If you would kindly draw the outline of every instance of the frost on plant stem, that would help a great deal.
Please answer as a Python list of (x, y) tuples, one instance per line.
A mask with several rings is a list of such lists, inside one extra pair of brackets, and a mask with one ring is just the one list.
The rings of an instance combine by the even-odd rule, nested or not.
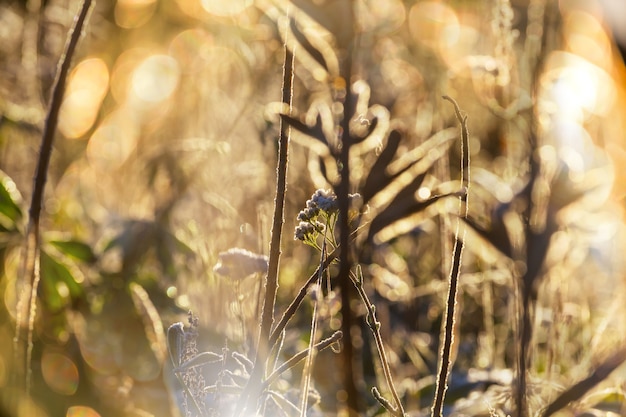
[[(168, 330), (168, 349), (174, 366), (176, 367), (195, 358), (198, 354), (197, 340), (199, 319), (189, 311), (188, 318), (189, 325), (184, 327), (182, 323), (177, 323), (171, 326)], [(205, 396), (204, 392), (206, 385), (204, 377), (196, 367), (189, 367), (178, 375), (180, 382), (184, 388), (182, 395), (182, 401), (181, 405), (186, 417), (193, 417), (202, 415), (205, 409)]]

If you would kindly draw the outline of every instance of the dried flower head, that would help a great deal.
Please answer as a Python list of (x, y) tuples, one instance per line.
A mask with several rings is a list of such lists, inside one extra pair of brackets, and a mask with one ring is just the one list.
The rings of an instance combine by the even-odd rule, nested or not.
[(330, 190), (317, 189), (311, 199), (307, 201), (307, 207), (318, 207), (322, 210), (328, 213), (334, 212), (338, 210), (338, 204), (336, 195)]
[(309, 241), (314, 241), (318, 234), (323, 233), (326, 226), (322, 223), (318, 221), (301, 221), (295, 230), (294, 236), (294, 240)]
[(240, 280), (255, 273), (266, 273), (268, 268), (268, 257), (263, 255), (256, 254), (247, 250), (238, 248), (232, 248), (224, 252), (219, 253), (218, 258), (218, 263), (214, 266), (213, 271), (219, 275), (227, 276), (235, 280)]

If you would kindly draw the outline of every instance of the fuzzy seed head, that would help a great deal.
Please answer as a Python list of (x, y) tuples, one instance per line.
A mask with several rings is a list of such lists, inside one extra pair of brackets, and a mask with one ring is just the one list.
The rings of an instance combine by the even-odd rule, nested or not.
[(236, 248), (232, 248), (227, 251), (219, 253), (218, 258), (218, 263), (214, 266), (213, 271), (219, 275), (227, 276), (234, 280), (240, 280), (255, 273), (266, 273), (268, 268), (268, 257), (266, 256), (253, 253), (244, 249)]

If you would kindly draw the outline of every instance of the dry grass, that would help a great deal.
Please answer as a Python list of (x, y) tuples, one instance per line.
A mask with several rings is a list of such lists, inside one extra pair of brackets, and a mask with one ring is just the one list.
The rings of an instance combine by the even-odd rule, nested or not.
[[(97, 2), (77, 48), (58, 63), (78, 1), (31, 1), (0, 4), (0, 124), (0, 338), (16, 341), (0, 345), (0, 416), (48, 416), (371, 415), (446, 416), (623, 415), (626, 411), (624, 392), (624, 174), (624, 66), (597, 11), (548, 1), (470, 3), (417, 1), (227, 2), (186, 0)], [(454, 97), (454, 110), (441, 96)]]

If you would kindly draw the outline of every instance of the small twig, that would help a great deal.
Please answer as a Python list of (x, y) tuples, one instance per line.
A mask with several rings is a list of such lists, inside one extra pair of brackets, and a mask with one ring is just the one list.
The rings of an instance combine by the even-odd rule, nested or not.
[[(283, 314), (280, 320), (272, 332), (270, 338), (269, 345), (272, 346), (276, 343), (279, 338), (281, 333), (285, 330), (286, 326), (291, 319), (306, 296), (309, 286), (316, 282), (318, 275), (327, 269), (329, 265), (337, 259), (340, 250), (337, 246), (324, 260), (316, 270), (302, 286), (296, 296), (292, 301)], [(357, 228), (352, 234), (350, 238), (350, 243), (354, 240), (361, 228)]]
[(588, 377), (582, 380), (560, 394), (555, 400), (550, 403), (543, 413), (541, 417), (548, 417), (566, 406), (571, 402), (580, 398), (592, 388), (603, 380), (612, 372), (626, 360), (626, 348), (623, 347), (604, 360)]
[[(261, 385), (261, 391), (266, 389), (280, 377), (283, 373), (292, 368), (307, 357), (309, 353), (309, 347), (307, 349), (300, 351), (276, 369)], [(314, 350), (318, 352), (328, 347), (341, 339), (343, 335), (341, 331), (337, 331), (330, 336), (330, 337), (319, 342), (313, 346)]]
[[(465, 227), (459, 239), (461, 219), (457, 218), (453, 256), (453, 260), (449, 277), (449, 286), (446, 306), (445, 325), (440, 357), (439, 370), (435, 390), (435, 396), (431, 412), (432, 417), (442, 417), (445, 397), (450, 369), (452, 364), (451, 353), (453, 343), (458, 286), (465, 238)], [(463, 212), (462, 219), (468, 219), (468, 199), (470, 179), (469, 170), (469, 133), (467, 127), (467, 116), (463, 116), (458, 105), (455, 100), (447, 96), (442, 97), (454, 105), (456, 117), (462, 127), (461, 156), (461, 180), (466, 188), (466, 192), (462, 194), (459, 199), (460, 208)]]
[(357, 266), (357, 274), (352, 276), (352, 281), (368, 312), (367, 319), (367, 323), (374, 337), (382, 366), (384, 375), (388, 388), (392, 395), (395, 405), (393, 405), (382, 396), (374, 386), (372, 393), (382, 406), (386, 408), (393, 416), (400, 417), (405, 416), (405, 412), (394, 384), (392, 375), (389, 363), (380, 331), (380, 322), (376, 319), (375, 307), (367, 295), (363, 286), (363, 280), (360, 266)]
[[(306, 358), (303, 374), (303, 378), (301, 391), (300, 416), (302, 417), (306, 417), (306, 411), (308, 403), (308, 395), (312, 370), (316, 351), (314, 347), (317, 336), (318, 318), (318, 310), (319, 300), (322, 295), (322, 291), (321, 286), (324, 273), (323, 269), (320, 268), (317, 281), (314, 290), (316, 293), (313, 299), (314, 304), (311, 322), (311, 328), (309, 346), (309, 353)], [(325, 236), (322, 245), (322, 250), (320, 256), (320, 266), (323, 264), (326, 253), (326, 238)]]
[(269, 341), (272, 346), (278, 339), (280, 335), (306, 296), (308, 291), (309, 286), (316, 282), (319, 275), (321, 273), (335, 260), (338, 254), (338, 249), (336, 249), (330, 253), (322, 263), (302, 286), (296, 296), (292, 301), (283, 314), (280, 320), (272, 332)]

